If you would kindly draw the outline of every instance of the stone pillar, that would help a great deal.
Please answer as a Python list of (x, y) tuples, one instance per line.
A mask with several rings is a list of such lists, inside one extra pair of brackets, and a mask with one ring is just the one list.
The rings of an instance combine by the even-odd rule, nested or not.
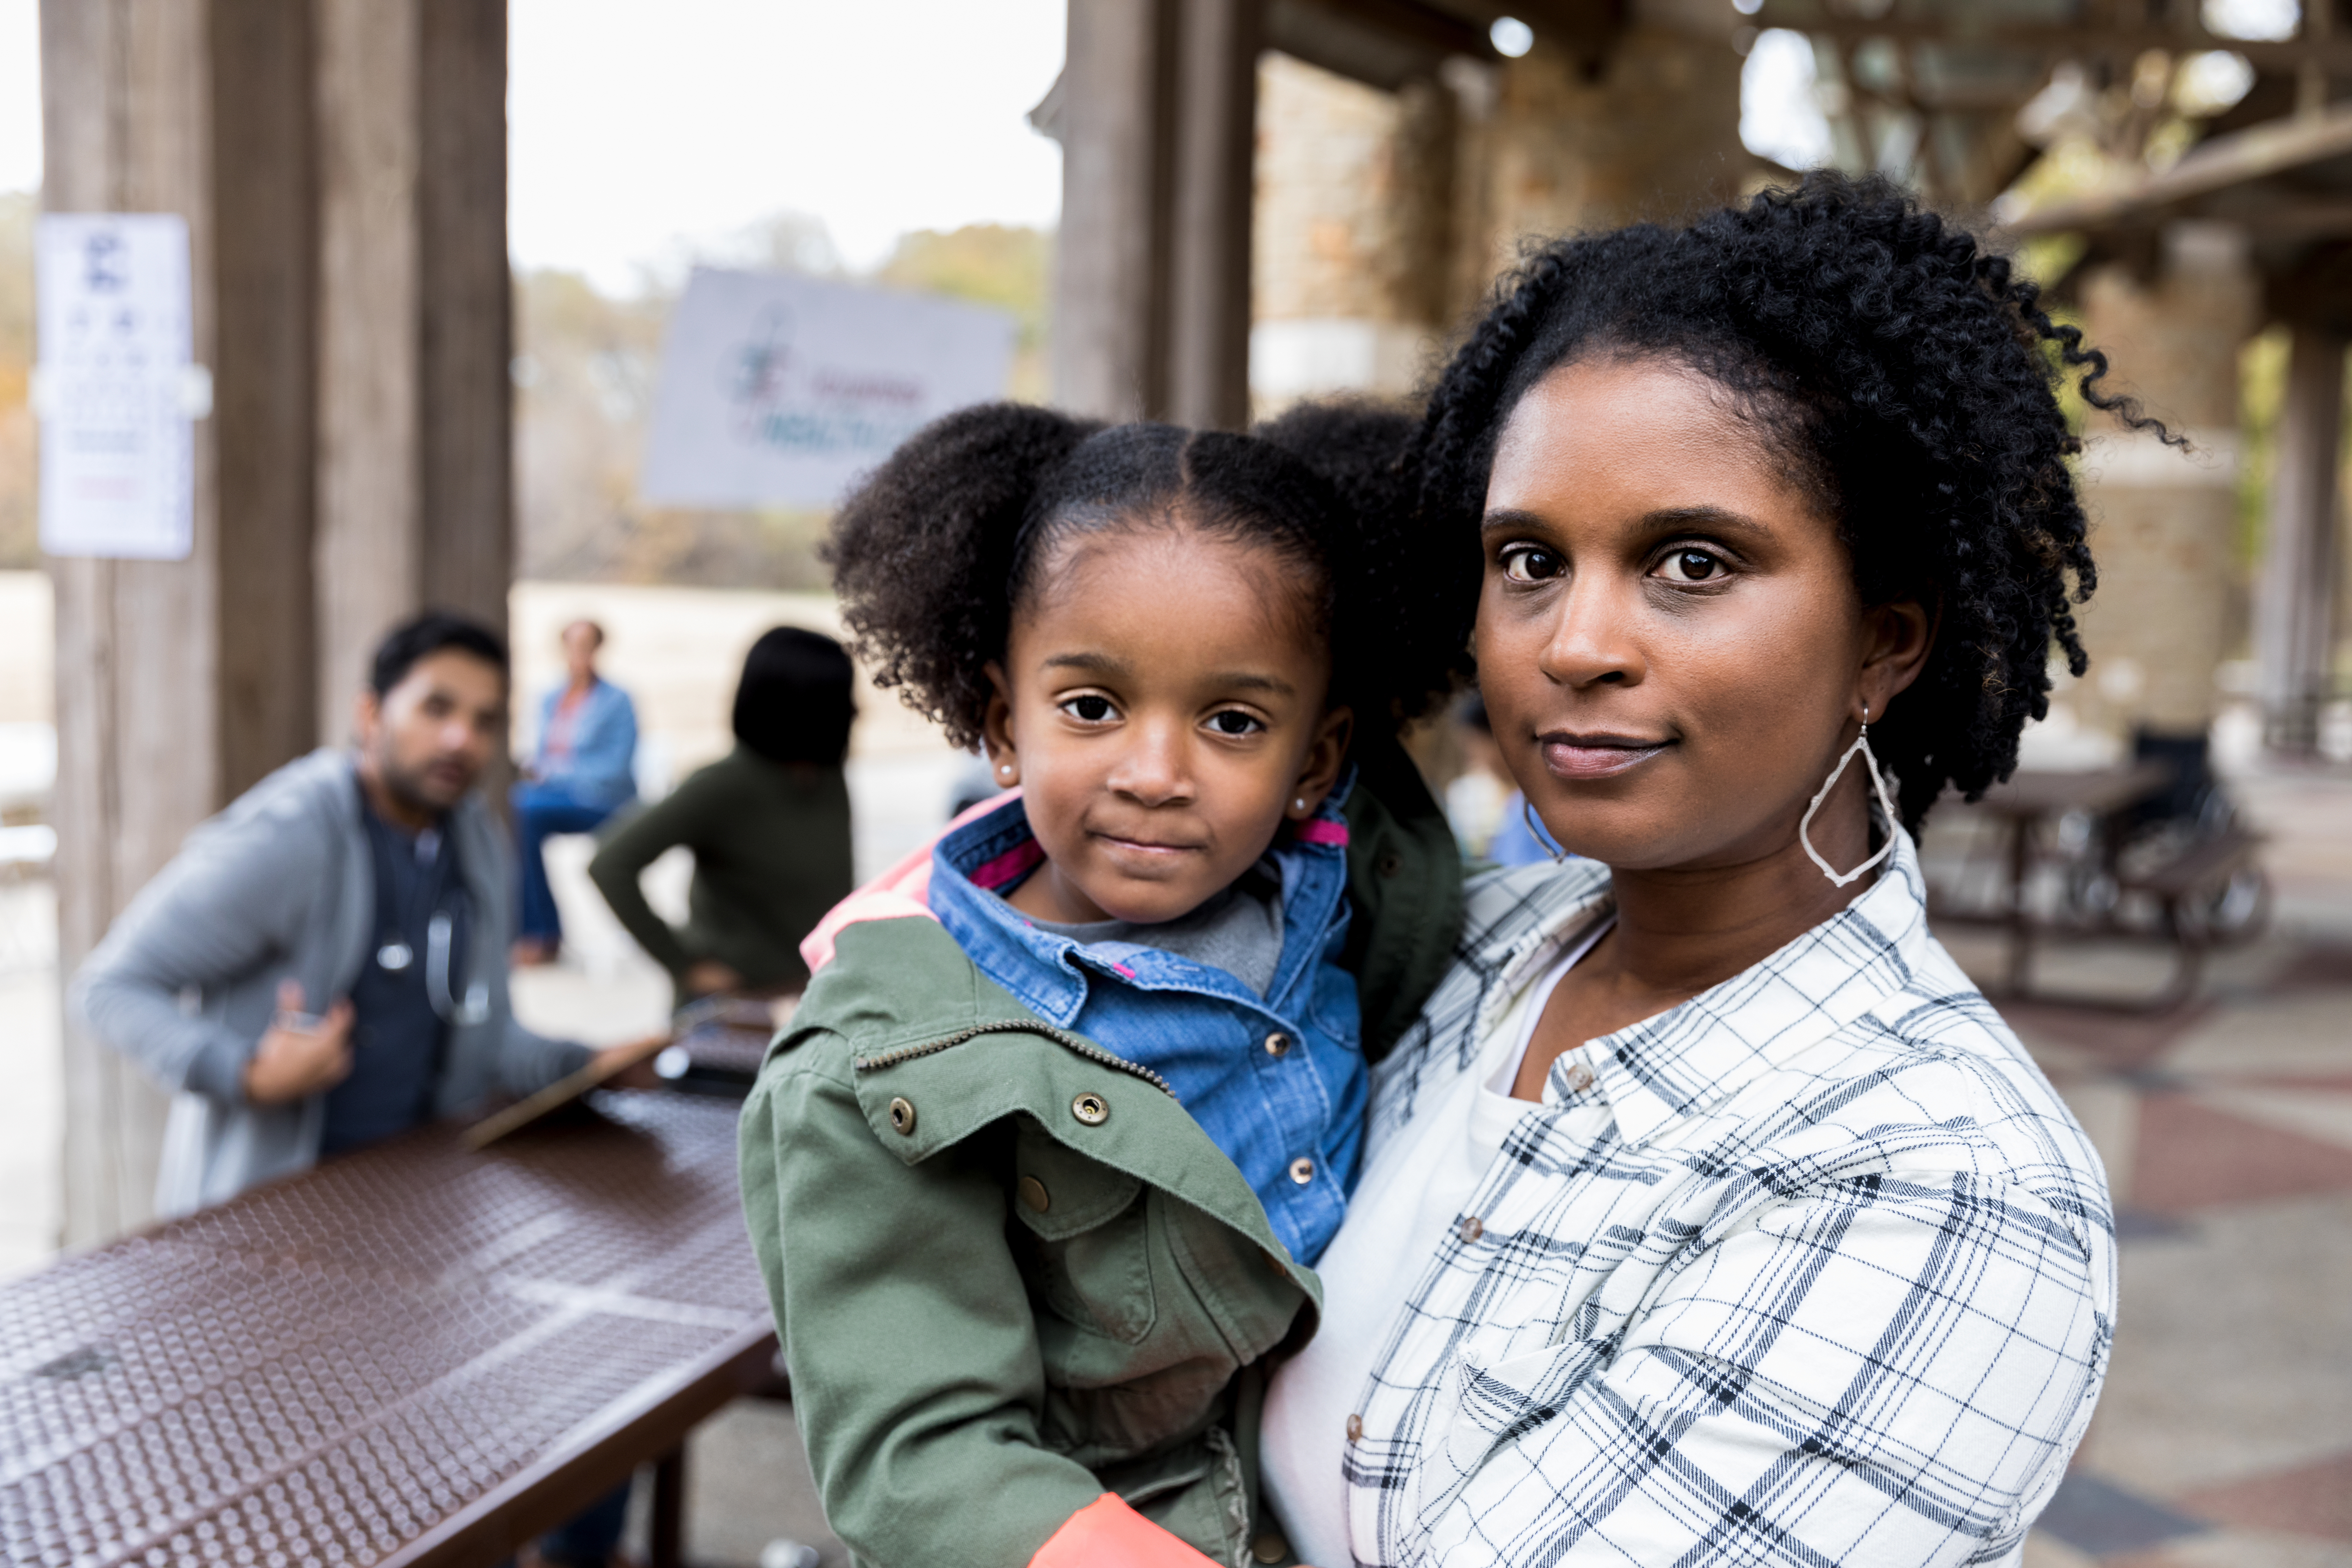
[(2087, 679), (2067, 690), (2065, 703), (2084, 726), (2125, 739), (2138, 729), (2175, 737), (2203, 734), (2217, 710), (2216, 672), (2240, 632), (2237, 611), (2244, 587), (2235, 557), (2239, 353), (2256, 319), (2257, 286), (2241, 232), (2215, 225), (2181, 223), (2166, 232), (2155, 277), (2142, 280), (2122, 267), (2105, 267), (2085, 280), (2082, 293), (2086, 340), (2111, 356), (2107, 389), (2130, 392), (2192, 447), (2184, 454), (2091, 413), (2083, 476), (2100, 584), (2081, 621), (2093, 668)]
[(511, 291), (505, 241), (505, 0), (325, 0), (317, 9), (321, 193), (317, 578), (320, 585), (317, 725), (322, 742), (343, 739), (371, 648), (388, 625), (428, 604), (463, 611), (502, 629), (511, 571)]
[(1268, 54), (1259, 68), (1262, 132), (1255, 252), (1252, 386), (1258, 414), (1267, 415), (1301, 397), (1346, 391), (1402, 397), (1419, 382), (1447, 327), (1457, 112), (1453, 91), (1433, 79), (1414, 79), (1391, 92), (1354, 81), (1284, 54)]
[(1738, 198), (1742, 178), (1754, 163), (1738, 140), (1741, 61), (1729, 38), (1738, 16), (1730, 9), (1651, 3), (1633, 5), (1633, 24), (1617, 36), (1596, 74), (1578, 51), (1556, 46), (1539, 27), (1533, 50), (1501, 68), (1499, 97), (1487, 132), (1486, 228), (1462, 236), (1473, 257), (1471, 275), (1489, 279), (1514, 261), (1521, 238), (1611, 227), (1643, 219), (1675, 220)]
[(2266, 740), (2283, 752), (2308, 755), (2316, 748), (2319, 711), (2332, 695), (2336, 595), (2341, 556), (2338, 539), (2338, 490), (2347, 341), (2344, 335), (2322, 327), (2303, 324), (2294, 330), (2279, 425), (2265, 556), (2258, 585), (2252, 630), (2260, 667)]
[[(177, 212), (191, 229), (194, 356), (215, 370), (215, 416), (196, 426), (194, 553), (182, 563), (54, 558), (59, 771), (56, 797), (60, 968), (68, 974), (190, 829), (238, 789), (306, 746), (310, 732), (309, 457), (310, 272), (309, 100), (303, 0), (44, 0), (41, 21), (47, 211)], [(165, 1100), (118, 1058), (69, 1028), (66, 1033), (65, 1233), (68, 1245), (98, 1241), (149, 1215)]]

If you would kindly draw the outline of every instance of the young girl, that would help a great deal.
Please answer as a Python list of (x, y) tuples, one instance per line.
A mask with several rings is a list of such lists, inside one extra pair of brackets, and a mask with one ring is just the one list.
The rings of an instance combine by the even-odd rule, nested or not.
[(1374, 538), (1291, 445), (1343, 467), (1399, 449), (1402, 417), (1319, 410), (1257, 438), (1138, 424), (1105, 429), (1036, 409), (998, 405), (952, 416), (915, 437), (845, 507), (833, 545), (838, 587), (865, 658), (1013, 787), (831, 915), (806, 945), (815, 980), (768, 1060), (742, 1121), (743, 1190), (827, 1517), (862, 1563), (898, 1568), (1069, 1568), (1292, 1560), (1259, 1509), (1255, 1435), (1267, 1358), (1313, 1333), (1318, 1290), (1309, 1268), (1341, 1219), (1360, 1154), (1367, 1058), (1409, 1023), (1449, 955), (1459, 918), (1458, 858), (1392, 732), (1449, 683), (1461, 651), (1411, 599), (1453, 579), (1398, 535)]

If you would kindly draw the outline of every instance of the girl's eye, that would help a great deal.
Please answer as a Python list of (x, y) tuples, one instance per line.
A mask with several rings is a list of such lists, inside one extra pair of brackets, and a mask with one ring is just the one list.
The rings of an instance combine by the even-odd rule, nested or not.
[(1716, 579), (1723, 574), (1724, 566), (1720, 559), (1710, 552), (1696, 549), (1682, 549), (1671, 552), (1660, 565), (1660, 574), (1669, 581), (1696, 583)]
[(1260, 720), (1244, 711), (1236, 710), (1225, 710), (1212, 715), (1208, 721), (1210, 728), (1218, 734), (1232, 737), (1238, 737), (1256, 732), (1265, 728)]
[(1513, 545), (1502, 552), (1501, 563), (1507, 579), (1513, 582), (1528, 583), (1549, 580), (1559, 576), (1564, 570), (1564, 563), (1557, 553), (1540, 547), (1528, 545)]
[(1064, 711), (1083, 722), (1089, 723), (1103, 722), (1115, 716), (1115, 710), (1108, 699), (1097, 694), (1084, 694), (1067, 700), (1061, 705)]

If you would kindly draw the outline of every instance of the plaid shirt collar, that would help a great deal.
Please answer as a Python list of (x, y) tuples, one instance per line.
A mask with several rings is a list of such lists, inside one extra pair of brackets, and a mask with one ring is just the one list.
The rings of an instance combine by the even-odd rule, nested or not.
[[(1924, 881), (1910, 836), (1895, 832), (1895, 847), (1873, 886), (1843, 910), (1739, 974), (1656, 1016), (1590, 1042), (1582, 1057), (1627, 1143), (1644, 1144), (1902, 994), (1916, 972), (1928, 939)], [(1476, 959), (1499, 977), (1479, 1011), (1473, 1034), (1482, 1038), (1528, 983), (1614, 906), (1608, 867), (1579, 860), (1552, 894), (1560, 902), (1533, 925), (1491, 929)], [(1564, 1077), (1572, 1064), (1566, 1056), (1554, 1064), (1544, 1099), (1559, 1104), (1571, 1095)]]

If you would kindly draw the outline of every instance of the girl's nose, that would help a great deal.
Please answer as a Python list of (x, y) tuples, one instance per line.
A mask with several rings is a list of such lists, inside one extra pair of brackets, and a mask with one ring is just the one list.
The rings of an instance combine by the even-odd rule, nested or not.
[(1146, 722), (1131, 725), (1129, 733), (1132, 738), (1106, 781), (1109, 788), (1144, 805), (1157, 806), (1183, 801), (1192, 794), (1184, 737), (1177, 726)]

